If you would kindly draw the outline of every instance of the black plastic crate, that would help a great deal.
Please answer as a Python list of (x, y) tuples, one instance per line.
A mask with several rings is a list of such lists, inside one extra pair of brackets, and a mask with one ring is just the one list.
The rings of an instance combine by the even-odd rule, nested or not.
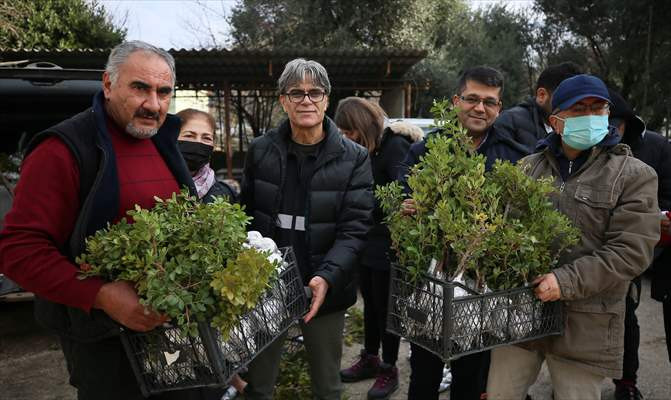
[(300, 326), (297, 324), (293, 324), (289, 329), (287, 333), (287, 337), (284, 344), (284, 353), (289, 354), (293, 354), (305, 349), (304, 342), (304, 338)]
[[(543, 303), (535, 297), (532, 287), (522, 287), (508, 290), (479, 294), (460, 284), (438, 279), (427, 274), (423, 274), (416, 284), (411, 283), (406, 274), (405, 269), (397, 265), (392, 265), (387, 326), (387, 331), (403, 337), (433, 353), (445, 361), (501, 346), (528, 341), (551, 335), (563, 335), (563, 307), (561, 302)], [(470, 293), (465, 296), (455, 298), (454, 291), (458, 286)]]
[(217, 330), (204, 323), (200, 323), (198, 327), (199, 334), (195, 338), (183, 333), (176, 327), (162, 327), (146, 333), (140, 333), (126, 330), (122, 331), (121, 338), (144, 397), (164, 392), (198, 387), (226, 385), (232, 376), (250, 362), (298, 319), (306, 313), (309, 305), (292, 248), (282, 248), (284, 262), (279, 276), (265, 293), (254, 308), (242, 316), (238, 324), (231, 331), (228, 339), (223, 341)]

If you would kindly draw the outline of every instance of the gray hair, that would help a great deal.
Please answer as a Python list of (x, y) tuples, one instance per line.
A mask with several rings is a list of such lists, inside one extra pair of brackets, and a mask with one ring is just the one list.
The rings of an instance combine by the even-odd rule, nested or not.
[(280, 94), (286, 93), (287, 89), (292, 86), (300, 83), (308, 79), (314, 84), (323, 88), (327, 95), (331, 92), (331, 86), (326, 69), (319, 63), (313, 60), (308, 60), (301, 58), (297, 58), (287, 63), (278, 81), (278, 87)]
[(142, 51), (152, 53), (162, 58), (167, 64), (171, 71), (173, 86), (174, 86), (176, 80), (175, 63), (173, 56), (171, 54), (164, 50), (145, 42), (135, 40), (137, 41), (129, 41), (121, 43), (113, 48), (108, 58), (105, 70), (109, 75), (112, 84), (116, 84), (120, 67), (125, 63), (131, 54), (138, 51)]

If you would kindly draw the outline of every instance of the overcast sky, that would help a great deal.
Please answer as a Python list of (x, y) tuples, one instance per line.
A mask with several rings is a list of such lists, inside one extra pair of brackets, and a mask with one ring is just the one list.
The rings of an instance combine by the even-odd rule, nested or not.
[[(220, 32), (226, 31), (227, 27), (222, 18), (221, 14), (227, 14), (236, 2), (235, 0), (202, 0), (198, 2), (194, 0), (103, 0), (99, 2), (112, 14), (115, 22), (120, 23), (125, 18), (125, 26), (128, 30), (127, 36), (128, 40), (142, 40), (163, 48), (196, 48), (213, 43), (205, 28), (209, 25), (215, 29), (217, 43), (223, 44), (223, 37)], [(507, 4), (512, 8), (522, 8), (531, 6), (533, 0), (466, 0), (474, 8), (497, 4)], [(200, 28), (201, 32), (194, 32), (194, 28), (189, 28), (189, 24)], [(204, 5), (206, 9), (198, 5), (197, 3)]]
[[(227, 29), (220, 15), (229, 11), (236, 1), (232, 0), (195, 1), (191, 0), (103, 0), (99, 2), (111, 13), (115, 23), (121, 23), (125, 18), (125, 26), (127, 30), (127, 40), (142, 40), (164, 48), (190, 48), (199, 47), (203, 44), (211, 43), (205, 28), (210, 24), (218, 31)], [(201, 32), (195, 33), (189, 24), (200, 28)], [(207, 11), (197, 3), (199, 3), (211, 10)], [(221, 40), (221, 36), (216, 39)]]

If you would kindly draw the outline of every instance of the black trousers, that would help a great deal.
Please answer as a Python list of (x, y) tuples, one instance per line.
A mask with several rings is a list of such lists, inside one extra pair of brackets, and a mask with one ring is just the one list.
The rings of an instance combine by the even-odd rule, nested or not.
[(390, 274), (390, 270), (377, 270), (366, 266), (362, 266), (359, 277), (360, 283), (360, 289), (364, 303), (364, 345), (365, 349), (368, 354), (378, 354), (381, 343), (382, 347), (382, 360), (388, 364), (395, 365), (397, 360), (400, 342), (400, 338), (390, 333), (386, 332), (386, 322), (388, 305)]
[(640, 302), (641, 284), (641, 277), (636, 277), (631, 283), (636, 289), (637, 295), (635, 299), (628, 295), (626, 299), (625, 322), (624, 331), (624, 347), (623, 370), (623, 375), (621, 380), (614, 379), (613, 382), (617, 384), (622, 381), (636, 384), (637, 380), (637, 373), (639, 366), (638, 352), (640, 343), (640, 329), (635, 312)]
[[(469, 400), (479, 400), (486, 391), (491, 351), (486, 351), (465, 356), (450, 362), (452, 377), (452, 383), (450, 387), (450, 399)], [(411, 373), (408, 392), (408, 400), (438, 400), (439, 396), (438, 392), (444, 364), (441, 359), (428, 351), (411, 343), (412, 352), (410, 361), (411, 367)]]
[(663, 308), (663, 312), (665, 332), (666, 339), (667, 351), (669, 358), (669, 362), (671, 362), (671, 298), (667, 298), (663, 303), (662, 301)]
[[(79, 400), (139, 400), (144, 399), (141, 393), (136, 379), (119, 337), (115, 337), (92, 343), (83, 343), (61, 337), (61, 343), (70, 376), (70, 384), (76, 388)], [(201, 388), (167, 392), (150, 398), (156, 400), (219, 400), (223, 395), (226, 389), (218, 388)]]

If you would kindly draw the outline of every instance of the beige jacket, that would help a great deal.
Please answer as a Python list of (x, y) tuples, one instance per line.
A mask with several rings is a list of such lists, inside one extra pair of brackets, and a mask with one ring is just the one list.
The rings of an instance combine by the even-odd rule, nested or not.
[(554, 269), (561, 291), (561, 299), (566, 307), (564, 336), (552, 336), (525, 344), (524, 347), (545, 351), (566, 361), (578, 364), (598, 374), (619, 379), (622, 375), (625, 302), (630, 280), (642, 273), (650, 263), (654, 247), (660, 236), (659, 212), (657, 201), (657, 176), (653, 169), (633, 157), (628, 146), (619, 144), (612, 147), (593, 147), (585, 164), (564, 183), (560, 177), (558, 161), (550, 148), (520, 160), (526, 173), (534, 178), (552, 176), (560, 191), (552, 199), (557, 209), (564, 213), (582, 232), (581, 241), (573, 250), (562, 256), (558, 268)]

